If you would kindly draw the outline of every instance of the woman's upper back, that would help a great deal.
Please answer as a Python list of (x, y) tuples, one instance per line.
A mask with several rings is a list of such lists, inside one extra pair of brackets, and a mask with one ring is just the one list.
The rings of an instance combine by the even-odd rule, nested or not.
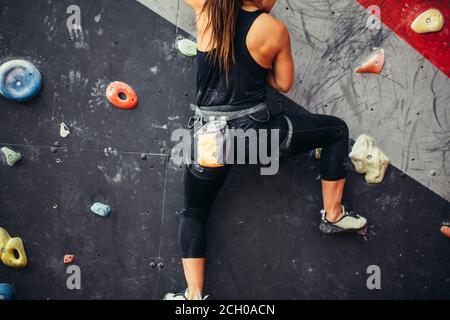
[[(289, 33), (285, 25), (280, 21), (265, 13), (270, 11), (277, 0), (183, 0), (196, 11), (198, 36), (197, 41), (199, 52), (197, 59), (198, 65), (197, 83), (198, 87), (197, 105), (202, 106), (231, 105), (236, 109), (241, 109), (259, 103), (265, 99), (265, 85), (270, 86), (281, 92), (287, 92), (293, 84), (294, 70)], [(232, 47), (234, 43), (235, 63), (232, 58)]]
[[(225, 69), (221, 69), (214, 59), (210, 59), (204, 50), (208, 48), (207, 44), (209, 43), (208, 35), (203, 30), (199, 30), (199, 35), (204, 35), (199, 37), (199, 51), (197, 57), (197, 104), (200, 106), (216, 106), (229, 105), (226, 110), (228, 111), (245, 109), (256, 105), (266, 99), (266, 79), (268, 68), (262, 65), (264, 59), (258, 56), (260, 53), (254, 50), (250, 51), (251, 46), (258, 45), (258, 36), (254, 27), (255, 21), (264, 13), (260, 10), (252, 11), (248, 11), (241, 9), (238, 14), (236, 25), (234, 40), (234, 52), (235, 62), (229, 64), (228, 75), (228, 81)], [(203, 25), (199, 20), (199, 29)], [(216, 49), (214, 48), (212, 52), (214, 54)]]

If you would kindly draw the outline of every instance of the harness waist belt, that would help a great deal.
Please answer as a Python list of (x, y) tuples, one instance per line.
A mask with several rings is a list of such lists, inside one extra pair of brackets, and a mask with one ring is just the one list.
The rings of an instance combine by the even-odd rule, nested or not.
[[(242, 110), (236, 111), (221, 111), (207, 110), (201, 109), (197, 106), (191, 104), (191, 108), (195, 111), (195, 115), (208, 119), (209, 118), (220, 118), (226, 121), (237, 119), (254, 113), (268, 109), (266, 102), (263, 102), (253, 107)], [(223, 108), (227, 106), (217, 106), (217, 108)], [(210, 109), (216, 108), (215, 107), (206, 107)]]

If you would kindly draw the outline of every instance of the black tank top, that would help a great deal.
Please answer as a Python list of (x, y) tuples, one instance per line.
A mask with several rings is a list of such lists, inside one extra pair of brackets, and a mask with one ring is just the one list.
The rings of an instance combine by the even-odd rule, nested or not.
[(229, 105), (231, 106), (224, 111), (232, 111), (241, 110), (252, 107), (266, 100), (266, 77), (268, 70), (259, 65), (252, 57), (247, 47), (246, 42), (247, 35), (249, 30), (256, 18), (264, 12), (260, 10), (251, 12), (240, 9), (235, 32), (235, 64), (230, 64), (228, 84), (227, 87), (225, 71), (221, 72), (218, 65), (214, 66), (214, 59), (209, 60), (206, 52), (199, 51), (196, 58), (197, 64), (197, 105), (200, 107), (207, 107)]

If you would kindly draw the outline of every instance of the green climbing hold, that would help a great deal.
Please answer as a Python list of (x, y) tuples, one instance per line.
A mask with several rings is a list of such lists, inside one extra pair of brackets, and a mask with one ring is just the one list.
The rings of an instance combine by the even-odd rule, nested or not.
[(182, 53), (187, 56), (196, 56), (197, 52), (197, 47), (196, 43), (191, 40), (187, 39), (183, 39), (178, 42), (178, 48), (180, 51)]
[(2, 163), (5, 163), (11, 167), (13, 167), (16, 163), (22, 159), (22, 155), (20, 153), (13, 150), (7, 147), (2, 147), (0, 156), (1, 156)]
[(108, 216), (111, 210), (110, 206), (99, 202), (95, 202), (90, 208), (92, 212), (96, 214), (104, 217)]

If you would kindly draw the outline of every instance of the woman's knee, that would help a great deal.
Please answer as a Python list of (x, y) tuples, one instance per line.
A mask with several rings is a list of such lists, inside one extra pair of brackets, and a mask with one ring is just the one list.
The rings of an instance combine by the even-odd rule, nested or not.
[(347, 123), (343, 120), (341, 118), (341, 123), (342, 121), (340, 128), (341, 128), (341, 132), (342, 136), (343, 136), (348, 139), (349, 135), (349, 129)]
[(335, 127), (339, 129), (339, 134), (342, 139), (348, 139), (349, 135), (349, 129), (347, 123), (342, 119), (338, 117), (335, 117), (333, 116), (335, 124), (334, 125)]

